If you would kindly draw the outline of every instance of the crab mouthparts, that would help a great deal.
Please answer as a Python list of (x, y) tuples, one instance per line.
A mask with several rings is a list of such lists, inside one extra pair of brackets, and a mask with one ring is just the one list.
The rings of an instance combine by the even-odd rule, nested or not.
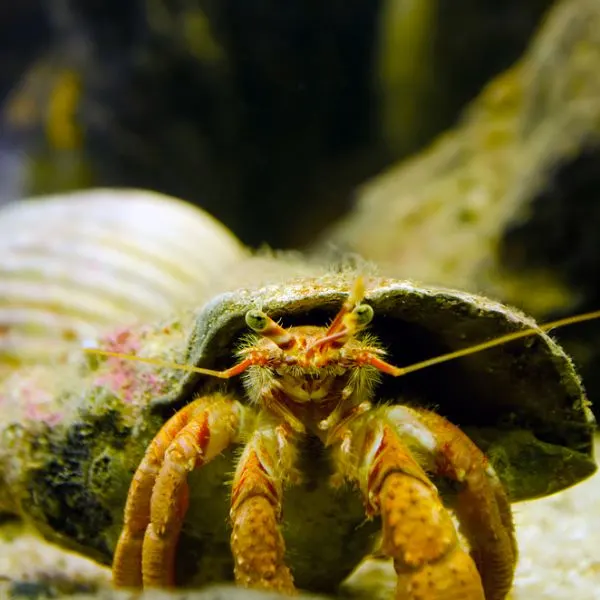
[(323, 373), (321, 372), (310, 372), (305, 375), (306, 379), (310, 381), (319, 381), (322, 377)]

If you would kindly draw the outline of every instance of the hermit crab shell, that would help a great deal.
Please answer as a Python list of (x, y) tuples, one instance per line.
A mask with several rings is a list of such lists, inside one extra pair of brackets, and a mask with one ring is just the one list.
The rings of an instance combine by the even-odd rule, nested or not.
[[(542, 496), (562, 490), (595, 472), (592, 439), (593, 421), (581, 384), (569, 358), (549, 336), (539, 328), (533, 336), (397, 378), (386, 377), (376, 392), (376, 401), (420, 404), (434, 409), (465, 430), (486, 453), (505, 484), (513, 501)], [(458, 291), (425, 287), (410, 282), (366, 276), (367, 291), (365, 301), (373, 307), (375, 315), (369, 331), (377, 336), (388, 352), (388, 361), (403, 366), (479, 343), (502, 335), (537, 326), (535, 322), (516, 311), (485, 298)], [(214, 298), (199, 314), (189, 343), (187, 362), (201, 367), (221, 369), (229, 365), (240, 338), (248, 330), (243, 317), (250, 308), (259, 308), (286, 326), (302, 324), (326, 324), (339, 309), (358, 273), (345, 272), (312, 278), (306, 277), (253, 289), (237, 289)], [(215, 383), (202, 375), (190, 374), (184, 377), (178, 390), (160, 401), (161, 405), (182, 404), (204, 387)]]
[[(243, 401), (244, 393), (240, 379), (225, 381), (184, 372), (165, 364), (145, 364), (120, 358), (84, 357), (80, 349), (59, 369), (20, 369), (0, 386), (5, 423), (0, 431), (0, 510), (19, 514), (46, 537), (109, 565), (122, 527), (124, 507), (131, 479), (154, 435), (175, 410), (202, 393), (227, 390)], [(237, 347), (247, 331), (244, 316), (249, 308), (260, 308), (285, 324), (325, 324), (339, 309), (358, 275), (363, 275), (367, 287), (366, 300), (376, 313), (370, 329), (389, 350), (389, 361), (402, 365), (535, 325), (519, 313), (485, 299), (455, 291), (422, 287), (416, 284), (374, 276), (367, 265), (335, 272), (286, 255), (250, 258), (234, 264), (209, 288), (222, 290), (199, 309), (177, 313), (136, 327), (118, 327), (95, 340), (100, 348), (163, 361), (193, 364), (218, 369), (233, 365)], [(410, 402), (430, 406), (463, 428), (482, 447), (504, 481), (513, 500), (544, 495), (571, 485), (595, 471), (591, 440), (592, 422), (580, 382), (566, 354), (541, 330), (533, 337), (396, 379), (384, 378), (376, 393), (375, 402)], [(366, 522), (360, 495), (349, 487), (338, 490), (329, 486), (330, 464), (322, 445), (308, 438), (299, 459), (304, 482), (287, 488), (284, 499), (285, 524), (283, 531), (295, 580), (301, 589), (332, 591), (373, 548), (378, 521)], [(233, 573), (228, 524), (231, 474), (235, 468), (237, 448), (230, 449), (189, 476), (190, 504), (178, 546), (175, 581), (186, 586), (230, 579)], [(449, 492), (439, 480), (441, 492)]]

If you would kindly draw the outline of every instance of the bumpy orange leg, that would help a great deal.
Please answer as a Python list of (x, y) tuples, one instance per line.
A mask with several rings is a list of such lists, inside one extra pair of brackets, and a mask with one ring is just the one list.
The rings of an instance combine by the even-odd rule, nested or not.
[(247, 444), (238, 464), (233, 485), (231, 515), (233, 529), (231, 543), (235, 564), (235, 576), (237, 583), (245, 587), (267, 589), (292, 594), (295, 590), (291, 573), (285, 563), (285, 545), (279, 526), (281, 512), (283, 484), (295, 478), (294, 464), (296, 451), (285, 425), (266, 424), (259, 427)]
[(437, 473), (459, 483), (460, 487), (453, 507), (461, 525), (461, 530), (469, 542), (471, 553), (481, 575), (487, 600), (503, 600), (511, 589), (517, 557), (517, 547), (510, 504), (503, 486), (481, 450), (458, 428), (439, 415), (423, 409), (398, 406), (390, 408), (388, 413), (398, 425), (398, 430), (408, 443), (415, 442), (415, 436), (421, 440), (416, 442), (420, 452), (428, 452), (430, 467)]
[(358, 418), (352, 422), (335, 451), (334, 456), (341, 474), (357, 482), (364, 493), (369, 514), (381, 514), (384, 553), (393, 558), (397, 577), (396, 600), (481, 600), (485, 598), (479, 573), (469, 554), (462, 549), (452, 519), (440, 500), (437, 490), (397, 433), (393, 423), (386, 419), (384, 408)]
[(250, 410), (220, 393), (195, 400), (172, 417), (155, 436), (134, 476), (127, 499), (123, 529), (115, 551), (113, 563), (113, 584), (118, 587), (163, 587), (173, 585), (173, 567), (175, 547), (187, 507), (187, 475), (195, 468), (210, 461), (238, 438), (243, 411)]

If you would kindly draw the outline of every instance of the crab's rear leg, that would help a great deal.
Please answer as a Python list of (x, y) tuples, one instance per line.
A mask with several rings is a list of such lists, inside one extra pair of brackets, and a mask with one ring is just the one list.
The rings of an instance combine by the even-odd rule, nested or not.
[(385, 416), (385, 407), (355, 419), (342, 434), (333, 455), (341, 475), (358, 483), (364, 495), (368, 514), (379, 514), (382, 520), (383, 552), (393, 559), (398, 578), (396, 592), (396, 600), (485, 600), (481, 579), (472, 557), (461, 547), (451, 516), (443, 505), (435, 487), (398, 434), (395, 425)]
[(113, 563), (113, 584), (118, 587), (164, 587), (173, 585), (173, 568), (175, 548), (187, 507), (187, 476), (195, 468), (210, 461), (232, 443), (238, 441), (244, 424), (248, 425), (250, 409), (220, 393), (196, 399), (173, 416), (155, 436), (133, 478), (126, 504), (123, 529), (116, 548)]
[(265, 423), (260, 424), (246, 445), (237, 467), (232, 490), (231, 521), (233, 526), (231, 545), (235, 563), (235, 577), (238, 584), (247, 587), (273, 590), (290, 594), (295, 592), (293, 577), (285, 562), (285, 545), (279, 526), (282, 510), (282, 492), (285, 483), (297, 481), (298, 477), (294, 467), (296, 451), (291, 431), (286, 425), (271, 423), (268, 418)]

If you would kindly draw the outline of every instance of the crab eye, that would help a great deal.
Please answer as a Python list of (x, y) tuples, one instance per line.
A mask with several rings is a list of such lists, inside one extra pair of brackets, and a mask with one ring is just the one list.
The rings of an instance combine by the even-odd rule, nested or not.
[(363, 327), (370, 323), (374, 316), (374, 310), (370, 305), (366, 304), (360, 304), (354, 308), (353, 312), (356, 318), (356, 322), (359, 327)]
[(259, 310), (254, 309), (248, 311), (245, 316), (245, 320), (248, 327), (253, 330), (257, 332), (261, 332), (267, 329), (270, 321), (269, 317), (266, 314)]

